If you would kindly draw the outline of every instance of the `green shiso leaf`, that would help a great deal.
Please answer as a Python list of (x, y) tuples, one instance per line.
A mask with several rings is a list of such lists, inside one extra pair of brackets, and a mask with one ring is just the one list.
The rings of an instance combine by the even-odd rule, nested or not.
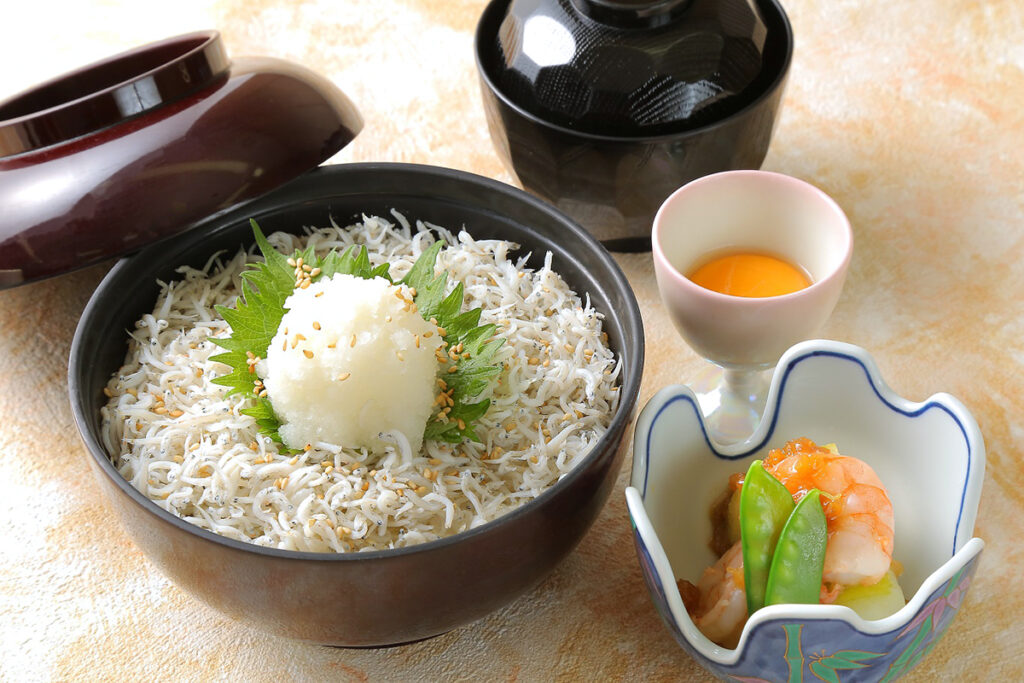
[(476, 402), (469, 401), (486, 389), (489, 379), (501, 373), (501, 367), (493, 362), (494, 356), (505, 340), (493, 338), (496, 328), (494, 324), (478, 325), (482, 309), (478, 308), (462, 313), (464, 290), (461, 282), (457, 283), (449, 294), (445, 297), (448, 277), (447, 271), (434, 275), (436, 261), (442, 242), (436, 242), (422, 254), (401, 282), (416, 290), (414, 300), (421, 315), (427, 320), (434, 320), (444, 331), (448, 349), (462, 344), (462, 354), (469, 353), (469, 358), (459, 358), (454, 372), (443, 372), (441, 378), (446, 384), (454, 403), (448, 415), (436, 415), (428, 422), (424, 435), (424, 439), (457, 443), (469, 439), (475, 441), (480, 440), (471, 424), (484, 415), (490, 406), (489, 398)]
[[(258, 396), (258, 377), (250, 363), (251, 358), (264, 358), (286, 312), (285, 303), (296, 287), (295, 266), (288, 264), (299, 260), (320, 271), (313, 281), (339, 274), (347, 274), (366, 279), (381, 277), (392, 283), (389, 263), (372, 266), (366, 248), (353, 246), (340, 253), (333, 251), (320, 259), (311, 247), (288, 256), (277, 251), (266, 239), (255, 220), (249, 220), (263, 260), (241, 274), (242, 290), (233, 307), (217, 306), (216, 310), (231, 327), (231, 336), (211, 340), (226, 351), (211, 358), (230, 367), (230, 372), (211, 381), (229, 388), (228, 395), (241, 394), (249, 396), (254, 403), (240, 412), (255, 419), (261, 433), (271, 438), (286, 450), (279, 434), (280, 423), (268, 398)], [(435, 413), (426, 426), (424, 439), (459, 443), (465, 439), (479, 440), (472, 423), (486, 414), (490, 400), (470, 402), (487, 387), (489, 379), (500, 373), (502, 367), (494, 365), (492, 358), (505, 340), (492, 338), (497, 328), (493, 325), (479, 325), (481, 309), (462, 312), (464, 289), (460, 282), (445, 296), (449, 277), (445, 271), (435, 275), (436, 259), (444, 243), (438, 241), (422, 253), (401, 283), (416, 290), (414, 301), (424, 320), (432, 320), (446, 332), (445, 340), (450, 348), (462, 345), (462, 354), (469, 354), (469, 358), (459, 358), (454, 372), (443, 372), (442, 376), (454, 404), (447, 415)]]

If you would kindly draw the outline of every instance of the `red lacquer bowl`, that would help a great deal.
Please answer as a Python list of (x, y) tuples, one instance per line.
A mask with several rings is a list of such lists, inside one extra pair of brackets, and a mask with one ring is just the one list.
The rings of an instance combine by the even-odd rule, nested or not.
[(57, 78), (0, 103), (0, 289), (63, 273), (188, 230), (199, 221), (243, 204), (319, 165), (347, 144), (362, 127), (362, 119), (350, 100), (331, 82), (298, 65), (268, 57), (229, 60), (217, 31), (184, 35), (140, 47)]

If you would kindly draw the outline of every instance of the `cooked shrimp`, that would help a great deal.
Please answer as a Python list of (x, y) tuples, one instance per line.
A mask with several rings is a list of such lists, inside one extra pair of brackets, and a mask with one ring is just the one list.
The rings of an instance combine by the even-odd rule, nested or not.
[[(826, 518), (828, 539), (825, 553), (820, 603), (832, 603), (845, 586), (875, 584), (883, 578), (892, 564), (894, 518), (892, 506), (884, 487), (871, 467), (856, 458), (840, 455), (803, 437), (786, 443), (783, 448), (772, 450), (763, 462), (764, 469), (778, 479), (798, 502), (812, 489), (821, 490)], [(729, 648), (736, 645), (748, 615), (744, 584), (742, 544), (736, 541), (714, 565), (705, 570), (696, 586), (684, 580), (679, 580), (679, 587), (688, 611), (697, 627), (711, 640)], [(742, 484), (743, 474), (730, 477), (729, 495), (737, 495)], [(718, 524), (726, 524), (728, 502), (719, 502)], [(730, 535), (723, 530), (719, 542)]]
[(679, 581), (681, 592), (688, 611), (698, 629), (711, 640), (727, 647), (735, 647), (747, 618), (747, 606), (744, 586), (743, 561), (741, 543), (737, 542), (713, 565), (704, 571), (696, 587), (684, 580)]
[(816, 488), (822, 491), (828, 531), (828, 543), (824, 561), (823, 584), (832, 590), (823, 590), (823, 598), (828, 594), (834, 599), (839, 586), (870, 585), (880, 581), (892, 564), (894, 525), (893, 508), (885, 489), (875, 472), (863, 461), (836, 453), (805, 438), (789, 441), (782, 449), (773, 449), (763, 462), (764, 468), (784, 484), (798, 502), (809, 490)]

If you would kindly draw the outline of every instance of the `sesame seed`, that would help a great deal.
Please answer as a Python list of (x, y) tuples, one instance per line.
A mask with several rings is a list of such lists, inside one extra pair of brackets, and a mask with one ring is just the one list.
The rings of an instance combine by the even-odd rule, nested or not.
[(344, 381), (350, 377), (352, 373), (348, 372), (344, 372), (337, 377), (337, 381)]
[(428, 331), (423, 334), (424, 339), (425, 338), (429, 338), (434, 335), (432, 331)]
[(295, 267), (297, 264), (295, 259), (291, 257), (289, 257), (286, 261), (286, 263), (290, 266)]
[(321, 330), (321, 325), (318, 321), (314, 321), (312, 324), (313, 329), (317, 330)]
[(301, 285), (298, 287), (301, 289), (307, 289), (311, 282), (311, 281), (307, 279), (302, 281)]
[(543, 367), (549, 367), (550, 363), (550, 359), (545, 359), (542, 364)]
[(299, 258), (295, 259), (294, 265), (299, 268), (301, 268), (303, 264), (303, 257), (297, 257)]
[(312, 449), (312, 445), (308, 443), (303, 447), (303, 450), (307, 452), (311, 450)]
[(361, 489), (363, 492), (367, 491), (369, 487), (369, 483), (368, 481), (364, 481), (362, 485)]
[(447, 336), (447, 332), (445, 328), (438, 326), (437, 331), (439, 335), (440, 336), (445, 337), (443, 336)]
[(174, 409), (176, 410), (172, 410), (169, 414), (171, 418), (177, 418), (183, 415), (184, 413), (183, 411), (179, 409)]
[(457, 423), (459, 427), (460, 430), (465, 430), (466, 428), (465, 422), (461, 419), (459, 419)]
[(317, 298), (323, 296), (324, 292), (324, 291), (321, 290), (314, 295), (314, 298)]
[(108, 387), (104, 387), (103, 390), (104, 395), (105, 395), (109, 398), (113, 398), (113, 394), (111, 391)]
[(391, 315), (387, 315), (385, 318), (385, 322), (388, 323), (392, 322), (392, 317)]
[(350, 347), (354, 347), (356, 344), (357, 340), (357, 336), (354, 332), (351, 337), (350, 343)]
[(409, 289), (410, 293), (413, 297), (417, 296), (417, 291), (415, 287), (410, 287)]
[(420, 348), (420, 337), (417, 333), (414, 338), (414, 343), (416, 348)]
[(430, 459), (429, 460), (430, 464), (435, 465), (440, 465), (442, 461), (436, 458), (432, 458)]
[(448, 387), (446, 382), (442, 379), (438, 378), (437, 381), (438, 385), (440, 386), (442, 390), (447, 390)]
[(529, 459), (531, 462), (536, 464), (538, 461), (538, 456), (534, 455), (529, 458)]
[(453, 373), (457, 371), (457, 367), (455, 366), (453, 366), (448, 369), (448, 373)]
[(574, 347), (569, 344), (564, 344), (564, 347), (567, 352), (572, 353), (575, 351)]
[(314, 268), (310, 271), (310, 277), (315, 277), (321, 274), (322, 270), (318, 267)]
[(540, 361), (539, 360), (538, 358), (534, 357), (530, 357), (528, 360), (528, 364), (532, 366), (538, 365)]
[(421, 495), (425, 494), (428, 490), (426, 486), (421, 485), (416, 487), (416, 490), (415, 488), (417, 494)]
[(314, 353), (310, 350), (307, 349), (303, 351), (304, 356), (309, 359), (311, 359), (314, 357)]
[(165, 407), (161, 405), (153, 409), (153, 412), (159, 414), (165, 414), (167, 411), (166, 407)]
[(397, 357), (399, 361), (404, 361), (404, 356), (401, 351), (396, 351), (396, 357)]

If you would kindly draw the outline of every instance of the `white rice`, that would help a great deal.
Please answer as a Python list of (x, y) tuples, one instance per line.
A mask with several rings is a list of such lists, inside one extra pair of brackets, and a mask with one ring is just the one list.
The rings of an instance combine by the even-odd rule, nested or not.
[(256, 258), (241, 251), (223, 264), (217, 254), (201, 269), (181, 267), (182, 280), (163, 284), (154, 311), (136, 322), (125, 363), (104, 389), (111, 398), (102, 410), (105, 446), (122, 475), (157, 505), (191, 523), (233, 539), (281, 549), (342, 552), (403, 547), (451, 535), (486, 523), (538, 496), (577, 465), (606, 430), (617, 406), (620, 365), (608, 347), (601, 326), (602, 317), (551, 269), (551, 253), (536, 272), (524, 267), (528, 255), (508, 256), (518, 245), (499, 240), (475, 241), (464, 230), (456, 236), (439, 226), (410, 223), (393, 211), (396, 224), (375, 216), (355, 225), (314, 230), (307, 237), (275, 232), (268, 240), (285, 254), (313, 243), (319, 255), (354, 244), (366, 245), (373, 265), (390, 262), (392, 276), (399, 280), (438, 234), (447, 244), (437, 263), (465, 287), (465, 308), (482, 307), (481, 323), (494, 323), (506, 341), (496, 356), (504, 369), (479, 398), (491, 398), (491, 408), (475, 427), (483, 443), (448, 444), (428, 441), (415, 453), (399, 431), (390, 435), (394, 445), (375, 453), (320, 442), (298, 456), (278, 453), (276, 443), (260, 435), (252, 418), (239, 414), (252, 400), (239, 394), (225, 399), (227, 388), (210, 382), (229, 368), (208, 358), (223, 351), (209, 339), (230, 334), (229, 326), (213, 311), (216, 304), (232, 305), (239, 291), (239, 273)]

